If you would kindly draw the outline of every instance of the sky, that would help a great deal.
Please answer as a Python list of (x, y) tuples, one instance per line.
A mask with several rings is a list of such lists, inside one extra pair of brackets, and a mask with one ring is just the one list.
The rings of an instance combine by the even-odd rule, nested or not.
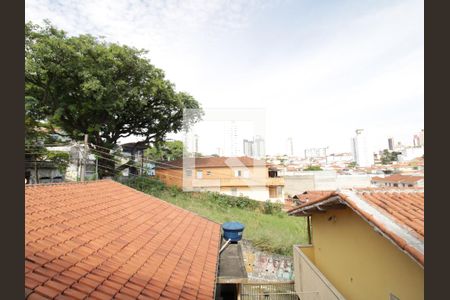
[[(86, 33), (103, 37), (108, 41), (146, 49), (151, 63), (165, 71), (167, 79), (175, 83), (177, 91), (186, 91), (195, 97), (205, 109), (257, 109), (265, 111), (265, 128), (266, 154), (286, 153), (286, 139), (292, 136), (295, 154), (301, 155), (305, 148), (328, 147), (330, 152), (351, 152), (350, 141), (358, 128), (364, 128), (374, 150), (387, 148), (387, 138), (391, 137), (405, 144), (412, 144), (413, 135), (424, 129), (424, 1), (369, 0), (361, 1), (244, 0), (240, 1), (222, 0), (145, 1), (123, 0), (97, 1), (73, 0), (26, 0), (26, 20), (41, 23), (45, 18), (71, 35)], [(220, 146), (213, 139), (217, 134), (215, 127), (205, 125), (199, 144), (200, 152), (207, 152)]]

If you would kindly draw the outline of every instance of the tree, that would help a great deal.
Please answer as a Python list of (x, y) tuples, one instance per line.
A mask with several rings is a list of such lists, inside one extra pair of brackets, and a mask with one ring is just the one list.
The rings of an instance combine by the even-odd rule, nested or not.
[(349, 168), (353, 168), (357, 167), (357, 163), (353, 161), (354, 162), (350, 162), (348, 165)]
[[(26, 113), (34, 122), (47, 121), (51, 133), (57, 133), (75, 140), (82, 140), (84, 134), (89, 134), (89, 142), (110, 149), (115, 147), (119, 139), (131, 136), (139, 138), (135, 146), (157, 144), (164, 140), (167, 133), (180, 131), (184, 126), (188, 127), (199, 120), (202, 114), (200, 104), (190, 95), (184, 92), (176, 92), (174, 85), (166, 79), (163, 71), (153, 66), (145, 57), (146, 51), (104, 41), (90, 35), (68, 36), (65, 32), (54, 27), (48, 22), (42, 27), (29, 22), (25, 27), (25, 93)], [(101, 176), (115, 174), (109, 170), (116, 168), (111, 159), (111, 155), (104, 153), (98, 163), (108, 168), (98, 170)], [(194, 113), (190, 113), (183, 124), (183, 113), (184, 109), (195, 109)], [(58, 127), (63, 131), (56, 132), (54, 127)]]
[(394, 161), (398, 161), (398, 155), (402, 153), (398, 152), (394, 152), (396, 151), (390, 152), (386, 149), (384, 149), (382, 154), (381, 157), (381, 163), (384, 165), (392, 163)]
[(305, 171), (320, 171), (323, 169), (320, 166), (316, 165), (312, 165), (308, 166), (308, 167), (303, 170)]
[(182, 141), (166, 141), (156, 145), (146, 150), (143, 157), (153, 160), (175, 160), (183, 157), (183, 151), (184, 147)]

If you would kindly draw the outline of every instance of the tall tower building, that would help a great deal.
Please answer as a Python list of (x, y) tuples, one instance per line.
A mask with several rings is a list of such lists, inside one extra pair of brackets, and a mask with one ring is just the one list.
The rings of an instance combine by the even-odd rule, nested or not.
[(260, 158), (265, 156), (265, 143), (264, 139), (260, 136), (255, 136), (253, 141), (254, 149), (253, 154), (254, 152), (254, 156)]
[(291, 158), (294, 154), (293, 140), (292, 137), (289, 137), (287, 140), (287, 152), (288, 156), (291, 156)]
[(358, 166), (363, 167), (371, 167), (374, 163), (374, 159), (373, 154), (368, 145), (367, 138), (366, 133), (365, 135), (364, 129), (356, 129), (356, 136), (352, 140), (352, 148), (353, 156), (354, 160)]
[(243, 148), (244, 156), (253, 157), (254, 155), (254, 142), (250, 140), (244, 139), (243, 142)]
[(392, 151), (394, 150), (395, 144), (394, 140), (391, 136), (389, 139), (388, 137), (388, 149)]
[(194, 152), (195, 154), (199, 153), (198, 143), (199, 137), (196, 133), (194, 136)]
[(241, 147), (239, 147), (238, 136), (238, 130), (237, 125), (235, 121), (231, 121), (226, 128), (225, 139), (225, 150), (226, 148), (224, 155), (234, 157), (238, 156), (242, 153), (241, 151)]

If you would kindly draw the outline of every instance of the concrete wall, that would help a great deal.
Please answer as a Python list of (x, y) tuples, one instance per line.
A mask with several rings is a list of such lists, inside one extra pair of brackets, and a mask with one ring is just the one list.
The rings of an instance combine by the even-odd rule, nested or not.
[[(314, 214), (312, 218), (313, 246), (314, 252), (313, 259), (317, 267), (327, 278), (344, 296), (348, 300), (364, 299), (369, 300), (389, 299), (390, 292), (400, 299), (416, 300), (424, 299), (424, 272), (423, 268), (388, 240), (373, 230), (371, 226), (350, 209), (346, 208), (342, 210), (332, 210), (322, 214)], [(335, 219), (329, 220), (333, 215)]]
[(316, 171), (312, 172), (304, 172), (300, 175), (292, 176), (284, 176), (285, 184), (285, 194), (293, 195), (302, 193), (306, 191), (323, 190), (332, 190), (357, 187), (371, 187), (371, 179), (369, 175), (339, 175), (334, 171)]
[(252, 246), (250, 242), (243, 240), (241, 243), (242, 247), (244, 262), (249, 280), (250, 281), (286, 281), (293, 280), (293, 261), (292, 257), (282, 256), (261, 251)]

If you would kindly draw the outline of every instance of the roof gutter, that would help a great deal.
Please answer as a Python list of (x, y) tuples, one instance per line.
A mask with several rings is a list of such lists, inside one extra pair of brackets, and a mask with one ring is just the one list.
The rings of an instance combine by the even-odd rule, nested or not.
[(324, 205), (336, 202), (340, 203), (344, 203), (340, 198), (339, 196), (333, 196), (327, 200), (323, 201), (316, 201), (310, 205), (306, 205), (293, 210), (287, 213), (290, 215), (294, 215), (298, 212), (301, 211), (305, 211), (316, 208), (317, 209), (320, 211), (324, 211), (326, 210), (320, 206), (324, 206)]

